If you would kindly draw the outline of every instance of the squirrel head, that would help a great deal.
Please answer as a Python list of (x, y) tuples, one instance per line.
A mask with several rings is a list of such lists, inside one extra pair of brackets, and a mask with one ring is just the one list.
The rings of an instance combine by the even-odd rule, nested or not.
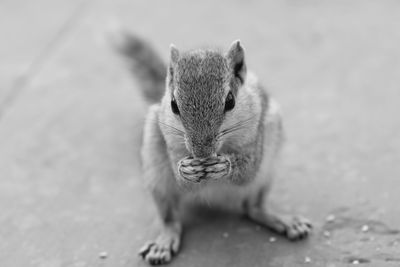
[(167, 76), (167, 97), (170, 97), (170, 110), (174, 117), (182, 123), (185, 131), (185, 144), (188, 150), (197, 158), (207, 158), (216, 154), (218, 145), (218, 135), (222, 124), (227, 113), (235, 109), (235, 100), (240, 89), (244, 83), (246, 78), (246, 67), (244, 57), (244, 50), (238, 39), (230, 47), (227, 53), (223, 53), (212, 50), (196, 50), (182, 53), (172, 44), (170, 48), (170, 58)]

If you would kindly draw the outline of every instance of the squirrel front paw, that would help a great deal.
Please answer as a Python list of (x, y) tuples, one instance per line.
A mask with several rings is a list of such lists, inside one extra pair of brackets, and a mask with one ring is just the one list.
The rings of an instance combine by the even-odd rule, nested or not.
[(189, 181), (197, 183), (201, 182), (203, 180), (214, 179), (218, 179), (223, 177), (227, 175), (231, 172), (231, 163), (228, 157), (222, 155), (218, 155), (220, 156), (203, 159), (195, 159), (189, 156), (183, 159), (178, 162), (178, 170), (181, 177)]

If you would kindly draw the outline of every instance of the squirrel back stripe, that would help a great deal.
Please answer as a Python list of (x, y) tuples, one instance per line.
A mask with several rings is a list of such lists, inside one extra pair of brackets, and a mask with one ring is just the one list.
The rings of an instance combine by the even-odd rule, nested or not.
[(134, 35), (120, 32), (117, 34), (113, 34), (112, 42), (115, 47), (122, 55), (126, 59), (131, 70), (140, 85), (142, 93), (148, 102), (153, 103), (160, 102), (165, 92), (165, 86), (166, 72), (167, 68), (165, 63), (163, 61), (150, 45), (142, 39)]

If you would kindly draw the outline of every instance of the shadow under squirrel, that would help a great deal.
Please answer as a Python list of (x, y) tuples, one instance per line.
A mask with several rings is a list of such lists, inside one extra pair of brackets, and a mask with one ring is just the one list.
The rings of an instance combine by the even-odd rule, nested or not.
[(205, 201), (210, 204), (226, 208), (232, 208), (244, 214), (251, 220), (276, 232), (285, 235), (290, 241), (305, 238), (311, 231), (312, 225), (308, 220), (300, 216), (292, 216), (273, 213), (266, 205), (266, 196), (271, 185), (274, 167), (283, 139), (283, 134), (279, 106), (276, 101), (270, 98), (253, 73), (247, 71), (244, 50), (239, 40), (233, 42), (226, 54), (215, 50), (194, 50), (182, 53), (172, 44), (170, 48), (170, 56), (168, 67), (145, 41), (135, 36), (122, 32), (117, 39), (113, 40), (115, 46), (128, 62), (142, 89), (144, 96), (150, 104), (145, 123), (141, 152), (144, 180), (152, 195), (162, 221), (162, 228), (158, 237), (144, 246), (139, 253), (145, 261), (153, 265), (168, 263), (179, 250), (182, 232), (182, 224), (178, 215), (182, 203), (188, 201)]

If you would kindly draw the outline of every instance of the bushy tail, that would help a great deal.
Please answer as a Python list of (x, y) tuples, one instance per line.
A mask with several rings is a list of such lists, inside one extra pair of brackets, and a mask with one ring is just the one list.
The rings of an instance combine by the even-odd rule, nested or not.
[(142, 93), (148, 102), (153, 103), (159, 102), (164, 94), (165, 90), (165, 82), (167, 69), (165, 63), (148, 43), (142, 39), (134, 35), (124, 32), (114, 33), (111, 40), (114, 46), (124, 57), (127, 61), (132, 72), (137, 79), (141, 88)]

